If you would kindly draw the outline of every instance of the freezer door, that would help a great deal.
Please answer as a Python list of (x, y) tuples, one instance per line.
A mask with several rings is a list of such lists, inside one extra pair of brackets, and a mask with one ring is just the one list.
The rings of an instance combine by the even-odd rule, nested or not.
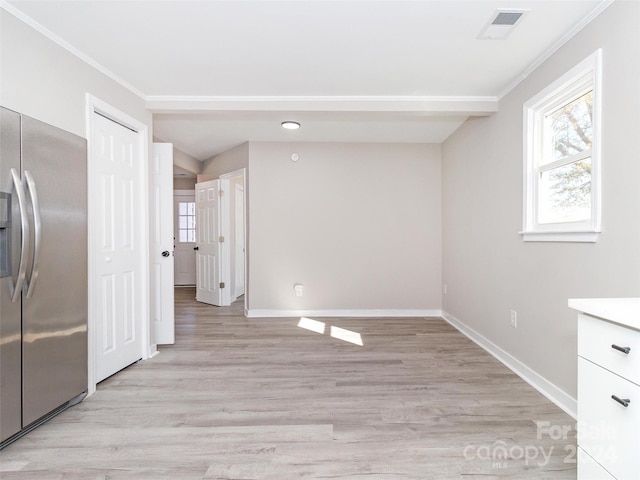
[(11, 301), (17, 274), (20, 251), (20, 216), (16, 194), (11, 174), (11, 168), (20, 171), (20, 118), (19, 114), (0, 107), (0, 443), (21, 430), (21, 302), (19, 296), (16, 302)]
[(87, 390), (87, 161), (86, 140), (23, 115), (22, 120), (22, 165), (27, 185), (27, 195), (30, 206), (29, 217), (34, 226), (30, 248), (33, 254), (30, 260), (27, 277), (28, 286), (23, 292), (23, 426), (28, 425), (74, 397)]

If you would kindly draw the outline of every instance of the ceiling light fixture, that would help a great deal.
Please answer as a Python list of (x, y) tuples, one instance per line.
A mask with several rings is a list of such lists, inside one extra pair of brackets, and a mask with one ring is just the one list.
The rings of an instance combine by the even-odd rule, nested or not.
[(284, 128), (290, 130), (296, 130), (300, 128), (300, 123), (293, 121), (285, 121), (281, 123), (282, 128)]

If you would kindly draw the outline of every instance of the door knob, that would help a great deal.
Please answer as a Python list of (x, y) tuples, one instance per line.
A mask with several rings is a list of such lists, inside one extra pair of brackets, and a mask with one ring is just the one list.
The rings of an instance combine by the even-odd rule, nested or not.
[(197, 251), (199, 250), (199, 247), (197, 246), (193, 248), (196, 252)]
[(162, 256), (164, 257), (168, 257), (170, 254), (170, 252), (165, 250), (165, 251), (162, 252)]

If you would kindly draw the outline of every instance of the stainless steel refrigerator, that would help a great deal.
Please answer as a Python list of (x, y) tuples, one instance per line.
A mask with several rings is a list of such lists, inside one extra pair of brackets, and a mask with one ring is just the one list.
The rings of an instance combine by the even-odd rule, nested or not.
[(87, 151), (85, 139), (7, 109), (0, 108), (0, 449), (69, 406), (82, 400), (87, 389)]

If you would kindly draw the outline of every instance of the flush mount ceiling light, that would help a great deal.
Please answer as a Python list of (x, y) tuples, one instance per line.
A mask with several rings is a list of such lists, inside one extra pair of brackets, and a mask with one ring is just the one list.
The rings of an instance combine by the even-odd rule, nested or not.
[(290, 130), (296, 130), (300, 128), (300, 123), (293, 121), (285, 121), (281, 123), (282, 128)]

